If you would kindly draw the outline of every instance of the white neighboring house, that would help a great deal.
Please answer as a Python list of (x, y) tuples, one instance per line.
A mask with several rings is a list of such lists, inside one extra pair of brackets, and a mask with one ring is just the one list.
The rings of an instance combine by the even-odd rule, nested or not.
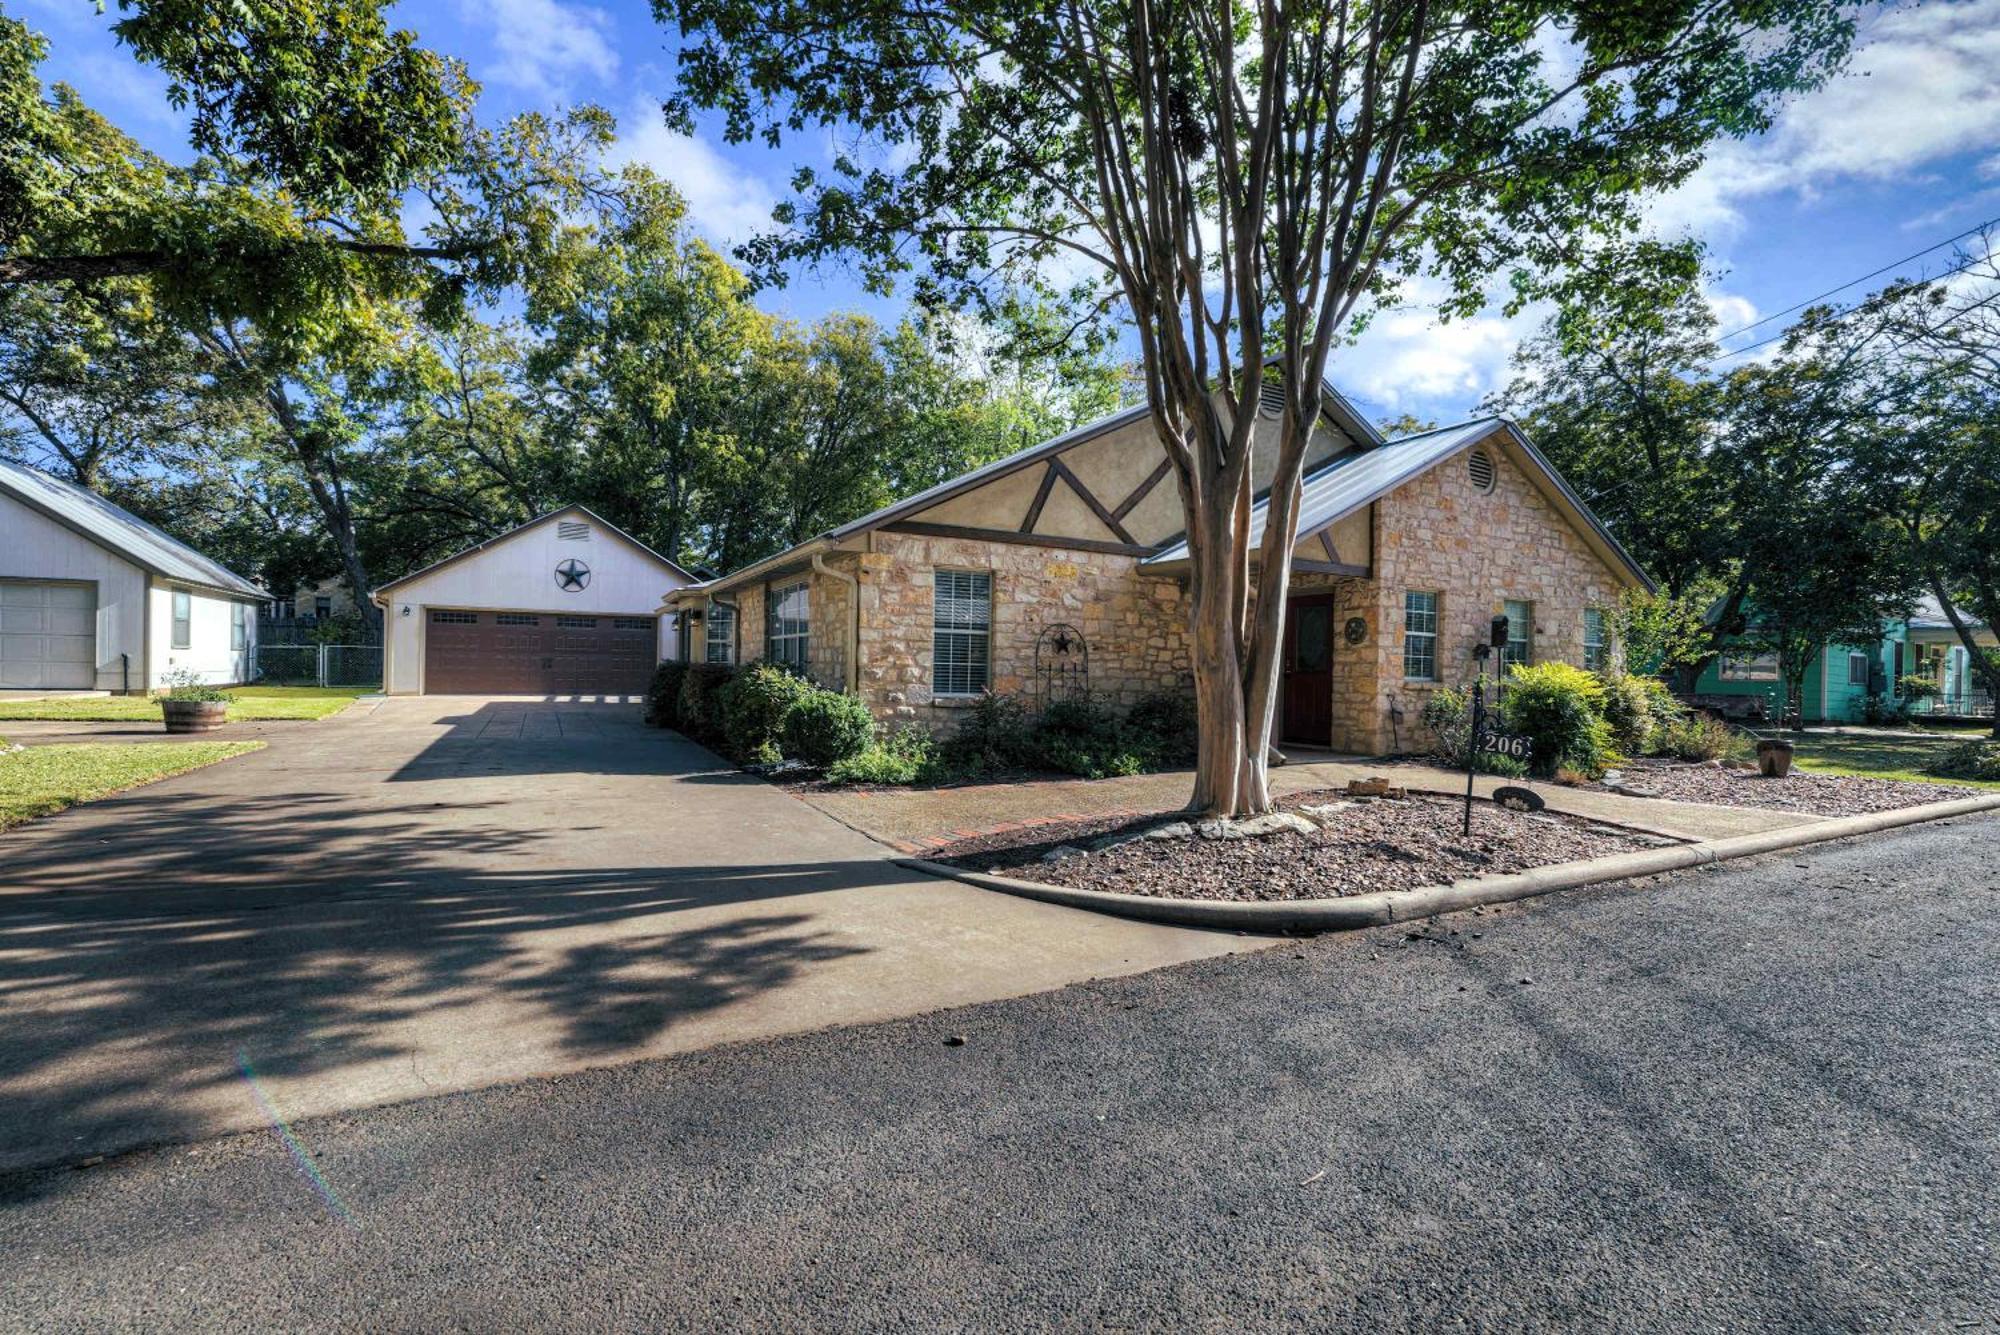
[(247, 680), (254, 658), (257, 607), (266, 597), (260, 588), (97, 494), (24, 465), (0, 461), (0, 689), (91, 689), (140, 692), (160, 687), (169, 671), (192, 671), (211, 684), (236, 684)]
[(591, 695), (644, 693), (665, 647), (660, 606), (669, 592), (695, 582), (686, 570), (582, 506), (559, 508), (483, 543), (378, 588), (370, 596), (384, 616), (384, 687), (388, 694)]

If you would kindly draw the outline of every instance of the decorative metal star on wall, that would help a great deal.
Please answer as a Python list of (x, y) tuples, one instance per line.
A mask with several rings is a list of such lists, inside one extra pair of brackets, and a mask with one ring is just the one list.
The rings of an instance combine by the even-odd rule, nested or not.
[(567, 592), (580, 591), (587, 587), (591, 576), (590, 568), (583, 562), (574, 558), (567, 558), (555, 567), (555, 578), (559, 588)]

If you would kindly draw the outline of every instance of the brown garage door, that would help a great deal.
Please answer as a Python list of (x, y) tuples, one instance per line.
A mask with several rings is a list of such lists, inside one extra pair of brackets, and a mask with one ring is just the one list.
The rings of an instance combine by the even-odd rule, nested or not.
[(435, 694), (636, 694), (646, 691), (657, 657), (657, 622), (653, 617), (474, 611), (431, 609), (427, 616), (425, 691)]

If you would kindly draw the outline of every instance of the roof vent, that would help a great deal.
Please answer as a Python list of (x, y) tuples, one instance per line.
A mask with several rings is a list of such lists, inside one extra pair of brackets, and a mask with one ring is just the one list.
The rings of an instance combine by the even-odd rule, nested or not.
[(1476, 490), (1483, 493), (1491, 492), (1495, 484), (1496, 477), (1495, 466), (1491, 456), (1483, 449), (1474, 449), (1467, 458), (1467, 471), (1468, 479)]
[(1262, 416), (1274, 419), (1282, 417), (1286, 404), (1286, 389), (1281, 379), (1268, 379), (1261, 383), (1259, 397), (1259, 409)]
[(557, 535), (559, 540), (568, 541), (588, 541), (590, 537), (590, 527), (587, 522), (562, 520), (557, 523)]

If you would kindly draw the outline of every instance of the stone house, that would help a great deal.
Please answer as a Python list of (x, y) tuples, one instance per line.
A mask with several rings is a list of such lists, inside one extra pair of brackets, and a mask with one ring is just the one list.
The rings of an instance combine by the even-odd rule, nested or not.
[[(987, 690), (1036, 702), (1081, 691), (1120, 707), (1191, 683), (1182, 503), (1143, 404), (1024, 450), (747, 567), (668, 595), (675, 657), (736, 664), (766, 658), (794, 663), (824, 685), (857, 693), (883, 722), (946, 728)], [(1647, 585), (1646, 576), (1514, 425), (1498, 417), (1387, 441), (1330, 388), (1307, 458), (1288, 616), (1279, 737), (1287, 744), (1375, 754), (1417, 746), (1417, 716), (1432, 690), (1470, 680), (1493, 614), (1513, 614), (1512, 662), (1556, 658), (1596, 666), (1609, 651), (1608, 614), (1623, 589)], [(1261, 485), (1274, 468), (1278, 405), (1267, 403), (1254, 464)]]

